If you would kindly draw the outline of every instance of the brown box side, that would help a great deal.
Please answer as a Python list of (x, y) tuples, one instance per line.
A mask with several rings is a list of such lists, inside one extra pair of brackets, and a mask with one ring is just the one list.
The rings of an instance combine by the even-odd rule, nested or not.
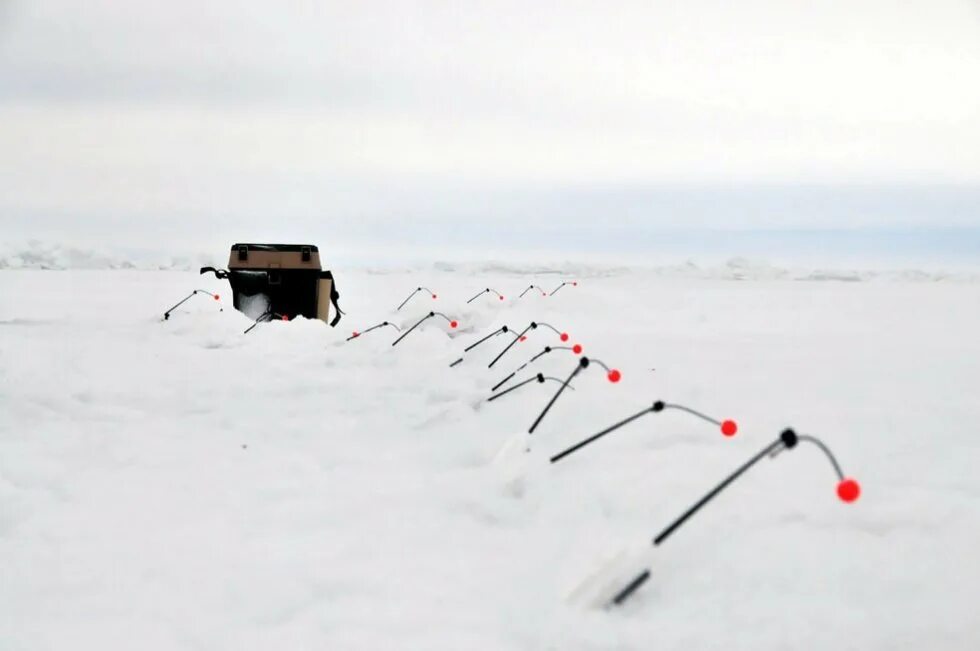
[(330, 323), (330, 317), (331, 297), (333, 286), (333, 281), (329, 278), (320, 278), (318, 288), (317, 313), (317, 319), (324, 321), (326, 323)]

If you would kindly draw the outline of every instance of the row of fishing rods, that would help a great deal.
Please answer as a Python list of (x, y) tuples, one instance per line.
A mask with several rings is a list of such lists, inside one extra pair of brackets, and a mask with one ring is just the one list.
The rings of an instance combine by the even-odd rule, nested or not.
[[(860, 497), (861, 489), (857, 481), (845, 475), (836, 457), (826, 444), (816, 436), (798, 433), (794, 428), (786, 428), (760, 450), (719, 482), (651, 539), (653, 548), (660, 546), (696, 514), (728, 487), (764, 458), (775, 458), (785, 451), (796, 449), (801, 442), (818, 449), (828, 462), (837, 480), (836, 491), (841, 502), (852, 503)], [(488, 402), (494, 402), (526, 386), (555, 381), (559, 386), (527, 430), (528, 435), (533, 435), (567, 389), (575, 390), (572, 383), (591, 368), (600, 367), (610, 382), (617, 383), (623, 378), (620, 371), (593, 357), (580, 356), (565, 379), (535, 373), (505, 388), (519, 373), (549, 353), (565, 349), (576, 355), (584, 353), (580, 343), (569, 346), (547, 346), (492, 387)], [(688, 406), (658, 400), (549, 457), (550, 464), (556, 464), (585, 449), (624, 427), (652, 414), (681, 413), (717, 428), (724, 437), (731, 438), (738, 433), (736, 420), (715, 418)], [(507, 342), (486, 367), (491, 370), (520, 342), (526, 341), (530, 334), (540, 329), (553, 331), (562, 343), (569, 342), (569, 334), (548, 323), (533, 321), (517, 331), (506, 325), (497, 328), (466, 347), (461, 356), (449, 365), (453, 369), (462, 363), (466, 354), (503, 336)], [(604, 606), (618, 606), (624, 602), (650, 578), (650, 568), (641, 568), (605, 597)], [(431, 312), (398, 337), (391, 345), (396, 345), (426, 320), (438, 315), (450, 321), (451, 328), (458, 324), (444, 315)], [(385, 321), (365, 332), (387, 326), (398, 327)], [(493, 290), (489, 288), (470, 299), (468, 303)], [(428, 290), (420, 288), (401, 304), (400, 308), (418, 292)]]
[[(493, 386), (487, 401), (494, 402), (526, 386), (552, 381), (560, 385), (526, 431), (532, 436), (567, 389), (576, 390), (572, 385), (589, 368), (601, 367), (610, 383), (618, 383), (622, 377), (620, 371), (593, 357), (581, 356), (584, 350), (581, 344), (547, 346)], [(837, 459), (828, 446), (817, 437), (807, 434), (798, 434), (793, 428), (786, 428), (775, 438), (711, 489), (652, 539), (652, 547), (658, 547), (705, 506), (762, 459), (776, 457), (785, 451), (795, 449), (801, 441), (817, 448), (829, 462), (837, 479), (837, 494), (840, 500), (849, 503), (858, 500), (861, 490), (857, 481), (845, 475)], [(724, 437), (731, 438), (739, 431), (733, 419), (717, 419), (688, 406), (657, 400), (650, 404), (550, 457), (550, 464), (556, 464), (592, 445), (616, 431), (649, 415), (670, 412), (682, 413), (718, 428)], [(473, 350), (502, 336), (508, 342), (488, 363), (487, 368), (492, 369), (518, 344), (540, 329), (554, 332), (563, 345), (570, 340), (568, 333), (542, 321), (531, 321), (525, 328), (516, 330), (504, 325), (493, 330), (465, 348), (462, 355), (450, 364), (450, 368), (457, 368)], [(548, 354), (565, 349), (580, 357), (565, 379), (535, 373), (503, 389), (520, 372)], [(429, 319), (441, 318), (454, 330), (459, 326), (458, 321), (440, 312), (430, 311), (405, 330), (387, 320), (361, 331), (354, 331), (347, 342), (384, 328), (393, 328), (399, 335), (390, 345), (397, 346)], [(619, 606), (650, 578), (649, 568), (643, 568), (608, 596), (606, 606)], [(548, 293), (536, 285), (530, 285), (520, 294), (519, 299), (535, 289), (542, 296), (552, 296), (568, 285), (577, 286), (577, 281), (565, 281)], [(434, 301), (439, 297), (434, 291), (420, 285), (394, 311), (399, 311), (416, 296), (425, 291)], [(205, 294), (220, 302), (220, 296), (201, 290), (196, 290), (165, 312), (165, 321), (175, 309), (196, 295)], [(502, 302), (505, 296), (488, 287), (466, 300), (467, 305), (484, 296), (497, 296)], [(249, 332), (260, 323), (286, 317), (268, 312), (259, 317), (245, 332)]]

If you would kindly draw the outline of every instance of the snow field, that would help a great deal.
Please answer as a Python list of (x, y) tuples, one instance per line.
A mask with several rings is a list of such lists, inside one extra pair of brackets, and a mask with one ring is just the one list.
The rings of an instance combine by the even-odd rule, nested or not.
[[(232, 309), (228, 284), (184, 272), (14, 270), (0, 274), (0, 647), (7, 649), (231, 649), (306, 648), (373, 649), (923, 648), (971, 649), (980, 641), (973, 603), (980, 577), (976, 422), (980, 416), (980, 308), (974, 283), (735, 281), (663, 278), (637, 269), (575, 277), (444, 268), (421, 275), (336, 271), (346, 316), (335, 330), (306, 320), (262, 324), (245, 336), (249, 321)], [(623, 547), (641, 546), (720, 479), (789, 427), (821, 437), (864, 490), (860, 501), (848, 506), (836, 499), (834, 473), (816, 449), (804, 446), (759, 464), (656, 551), (652, 578), (622, 610), (588, 612), (565, 602), (568, 591)], [(614, 385), (593, 367), (580, 375), (524, 447), (526, 429), (559, 385), (534, 383), (488, 404), (489, 388), (558, 337), (540, 328), (488, 371), (486, 364), (507, 342), (501, 334), (449, 369), (464, 347), (503, 324), (520, 330), (532, 320), (550, 322), (624, 376)], [(660, 399), (739, 421), (735, 438), (681, 413), (650, 414), (552, 467), (547, 457)], [(346, 336), (386, 320), (406, 328), (434, 308), (461, 322), (457, 330), (433, 318), (392, 349), (397, 332), (384, 328), (345, 343)], [(577, 357), (557, 350), (520, 373), (568, 377)], [(163, 311), (196, 287), (219, 293), (226, 310), (207, 297), (195, 297), (162, 322)], [(572, 278), (580, 283), (549, 298), (516, 296), (532, 282), (549, 290)], [(432, 288), (439, 300), (418, 295), (399, 313), (393, 309), (419, 284)], [(464, 301), (486, 286), (507, 297)], [(516, 453), (500, 453), (510, 439), (521, 442)]]

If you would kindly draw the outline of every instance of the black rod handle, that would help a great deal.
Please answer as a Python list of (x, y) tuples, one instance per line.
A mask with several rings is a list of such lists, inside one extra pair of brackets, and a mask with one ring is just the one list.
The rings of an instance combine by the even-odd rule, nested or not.
[(585, 439), (554, 456), (550, 459), (550, 463), (554, 463), (616, 430), (638, 419), (647, 414), (657, 411), (656, 406), (647, 408), (603, 430), (596, 434)]
[(772, 453), (777, 449), (787, 445), (781, 436), (768, 445), (746, 462), (700, 499), (653, 539), (653, 545), (657, 546), (664, 542), (669, 536), (721, 492), (759, 461)]
[(491, 338), (500, 334), (508, 332), (508, 326), (505, 325), (500, 328), (493, 332), (492, 332), (464, 349), (464, 353), (468, 352)]
[(248, 334), (252, 330), (259, 324), (263, 322), (269, 321), (276, 317), (286, 318), (278, 314), (271, 311), (267, 311), (258, 317), (253, 324), (246, 329), (242, 334)]
[(515, 371), (510, 374), (491, 388), (491, 391), (495, 391), (504, 384), (508, 381), (515, 376), (518, 371)]
[(173, 306), (164, 313), (164, 320), (168, 320), (170, 315), (174, 310), (194, 296), (200, 293), (210, 296), (216, 301), (220, 301), (220, 295), (209, 292), (205, 290), (197, 289)]
[(489, 363), (488, 368), (492, 368), (501, 358), (505, 354), (530, 330), (537, 327), (537, 323), (533, 322), (519, 334)]
[(586, 357), (582, 357), (579, 361), (575, 368), (548, 403), (544, 409), (534, 422), (529, 429), (529, 434), (533, 434), (534, 431), (565, 389), (575, 377), (582, 370), (588, 367), (590, 360)]
[(426, 320), (435, 316), (435, 312), (430, 312), (413, 325), (413, 326), (399, 336), (391, 345), (394, 346), (396, 345), (409, 334), (413, 331)]
[(411, 293), (398, 307), (395, 311), (400, 311), (409, 300), (413, 297), (419, 292), (423, 290), (419, 287)]
[(197, 290), (194, 291), (176, 304), (167, 310), (164, 314), (164, 320), (168, 320), (170, 313), (188, 300), (192, 297), (197, 294)]
[(612, 600), (612, 604), (617, 606), (623, 603), (627, 598), (647, 581), (651, 575), (649, 569), (645, 570), (635, 578), (617, 594)]
[(544, 380), (543, 375), (540, 374), (523, 381), (499, 393), (492, 395), (488, 398), (488, 402), (496, 399), (532, 382), (537, 381), (543, 384)]
[(546, 347), (542, 352), (537, 354), (528, 361), (523, 364), (493, 387), (491, 390), (494, 391), (504, 384), (522, 370), (542, 356), (552, 351), (552, 347)]

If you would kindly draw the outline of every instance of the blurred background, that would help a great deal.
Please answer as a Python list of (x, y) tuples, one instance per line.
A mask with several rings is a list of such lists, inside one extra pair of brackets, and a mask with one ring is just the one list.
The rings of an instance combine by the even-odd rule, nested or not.
[(781, 264), (843, 264), (956, 268), (980, 266), (980, 4), (974, 0), (781, 2), (776, 0), (644, 2), (337, 2), (0, 0), (0, 238), (9, 249), (33, 242), (122, 251), (224, 252), (233, 241), (298, 241), (318, 243), (328, 259), (344, 264), (439, 260), (566, 258), (652, 263), (754, 257)]

